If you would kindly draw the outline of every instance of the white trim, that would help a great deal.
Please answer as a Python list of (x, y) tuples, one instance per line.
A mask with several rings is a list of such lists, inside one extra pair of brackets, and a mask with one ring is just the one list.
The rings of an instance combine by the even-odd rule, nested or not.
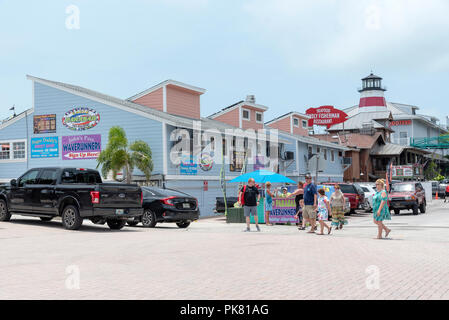
[(282, 116), (271, 120), (265, 123), (266, 125), (277, 122), (278, 121), (282, 120), (288, 117), (295, 115), (301, 118), (305, 118), (306, 120), (310, 119), (310, 117), (304, 114), (297, 112), (293, 112), (295, 111), (291, 112), (290, 112)]
[[(264, 116), (263, 112), (255, 111), (255, 117), (256, 123), (260, 123), (262, 124), (264, 123), (263, 118), (264, 120)], [(258, 121), (257, 118), (258, 115), (261, 115), (261, 121)]]
[(250, 103), (250, 102), (243, 101), (239, 103), (229, 108), (229, 107), (215, 113), (209, 116), (208, 117), (208, 118), (213, 119), (224, 114), (225, 114), (238, 108), (240, 109), (242, 106), (246, 106), (251, 107), (257, 109), (259, 109), (263, 111), (267, 111), (268, 109), (268, 107), (262, 105)]
[(140, 98), (148, 94), (166, 86), (170, 84), (179, 87), (193, 91), (203, 94), (206, 92), (206, 89), (201, 88), (191, 85), (177, 81), (168, 79), (162, 82), (131, 97), (126, 100), (132, 101)]
[[(0, 164), (5, 163), (14, 163), (27, 162), (28, 151), (27, 146), (28, 146), (27, 141), (27, 139), (19, 139), (9, 140), (5, 139), (5, 140), (0, 139), (0, 144), (4, 143), (8, 143), (10, 146), (10, 159), (0, 159)], [(19, 158), (17, 159), (13, 158), (14, 153), (13, 144), (19, 142), (23, 142), (24, 144), (24, 151), (25, 157), (23, 158)]]
[(166, 86), (163, 86), (163, 111), (166, 112), (167, 112), (167, 90)]
[(1, 130), (11, 125), (27, 116), (31, 115), (34, 111), (34, 107), (33, 109), (29, 109), (23, 112), (15, 117), (10, 119), (3, 123), (0, 123), (0, 130)]
[(167, 138), (166, 127), (166, 123), (162, 123), (162, 139), (163, 147), (162, 145), (163, 153), (163, 174), (166, 175), (168, 171), (168, 167), (167, 160), (168, 160), (167, 153)]

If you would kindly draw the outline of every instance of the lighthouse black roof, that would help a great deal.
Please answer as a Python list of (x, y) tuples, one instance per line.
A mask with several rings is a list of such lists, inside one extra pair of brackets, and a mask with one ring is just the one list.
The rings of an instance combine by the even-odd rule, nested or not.
[(382, 78), (373, 74), (372, 72), (370, 75), (362, 79), (362, 80), (377, 79), (382, 80)]

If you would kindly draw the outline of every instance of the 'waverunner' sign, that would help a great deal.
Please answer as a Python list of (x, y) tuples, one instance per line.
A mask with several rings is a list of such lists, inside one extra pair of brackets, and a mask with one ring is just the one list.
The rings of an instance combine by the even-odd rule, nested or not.
[(101, 134), (94, 135), (67, 136), (62, 136), (62, 159), (65, 160), (90, 159), (96, 159), (99, 155), (101, 151)]

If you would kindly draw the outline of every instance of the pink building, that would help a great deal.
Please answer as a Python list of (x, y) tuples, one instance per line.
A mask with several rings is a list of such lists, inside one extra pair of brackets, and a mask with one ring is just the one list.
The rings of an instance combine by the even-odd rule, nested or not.
[(234, 104), (223, 109), (218, 112), (211, 115), (208, 118), (218, 121), (243, 129), (252, 129), (256, 130), (264, 128), (264, 113), (268, 108), (262, 105), (256, 104), (254, 95), (248, 95), (245, 101), (240, 101)]
[(200, 88), (180, 82), (172, 80), (167, 80), (142, 92), (128, 99), (128, 100), (138, 104), (143, 105), (171, 114), (178, 115), (194, 119), (200, 119), (200, 96), (207, 91), (204, 89)]
[(296, 135), (307, 136), (309, 135), (308, 126), (308, 120), (311, 118), (306, 115), (296, 112), (290, 112), (265, 123), (268, 127)]

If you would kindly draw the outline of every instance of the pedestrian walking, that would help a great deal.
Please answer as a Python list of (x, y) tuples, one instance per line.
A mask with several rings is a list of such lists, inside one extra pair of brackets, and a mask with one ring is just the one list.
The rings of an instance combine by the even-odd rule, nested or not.
[(247, 185), (243, 186), (239, 193), (239, 201), (240, 205), (244, 207), (244, 215), (246, 219), (247, 228), (246, 228), (245, 232), (250, 232), (250, 215), (254, 216), (257, 231), (261, 231), (260, 230), (258, 223), (257, 207), (259, 203), (260, 199), (260, 195), (259, 191), (255, 185), (255, 180), (252, 178), (250, 178)]
[(376, 181), (376, 189), (377, 191), (373, 198), (373, 214), (374, 222), (378, 227), (378, 232), (377, 239), (382, 239), (382, 232), (384, 229), (386, 233), (384, 238), (387, 238), (391, 231), (391, 230), (384, 225), (383, 220), (391, 220), (390, 211), (387, 204), (388, 199), (388, 195), (385, 189), (385, 182), (382, 178)]
[(444, 202), (446, 203), (447, 199), (449, 196), (449, 183), (446, 187), (445, 192)]
[(295, 196), (296, 213), (295, 218), (299, 220), (299, 225), (298, 229), (301, 230), (305, 230), (305, 219), (303, 219), (303, 215), (302, 213), (304, 205), (304, 186), (303, 182), (299, 181), (297, 187), (297, 189), (290, 195), (291, 197)]
[(330, 234), (332, 230), (332, 226), (329, 226), (326, 222), (328, 219), (330, 210), (331, 210), (330, 206), (330, 202), (325, 194), (325, 190), (323, 189), (319, 189), (318, 192), (319, 196), (317, 202), (317, 215), (320, 226), (320, 233), (317, 235), (324, 235), (324, 228), (326, 227), (328, 231), (328, 234)]
[(274, 195), (271, 189), (272, 184), (269, 182), (266, 183), (265, 196), (265, 224), (268, 226), (272, 226), (272, 225), (269, 221), (269, 217), (272, 211), (272, 199)]
[(306, 175), (305, 179), (306, 181), (306, 185), (304, 189), (304, 202), (303, 219), (310, 223), (311, 227), (310, 231), (307, 233), (315, 233), (316, 218), (317, 202), (317, 190), (316, 185), (312, 182), (312, 178), (310, 175)]
[(343, 225), (347, 224), (346, 218), (345, 217), (344, 210), (346, 203), (346, 201), (344, 195), (341, 191), (340, 187), (337, 183), (335, 186), (335, 190), (332, 194), (330, 198), (330, 202), (332, 219), (332, 223), (331, 225), (335, 227), (337, 229), (342, 229)]

